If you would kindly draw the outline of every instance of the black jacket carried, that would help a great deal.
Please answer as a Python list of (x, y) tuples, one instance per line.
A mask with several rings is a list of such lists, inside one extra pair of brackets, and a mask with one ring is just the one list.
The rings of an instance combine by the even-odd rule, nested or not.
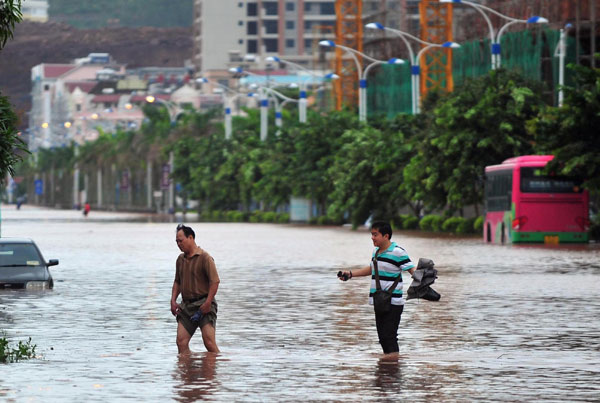
[(437, 271), (434, 267), (434, 263), (432, 260), (424, 258), (420, 258), (418, 262), (417, 267), (413, 275), (413, 280), (407, 291), (407, 300), (415, 298), (420, 298), (432, 301), (438, 301), (442, 296), (430, 287), (434, 282), (437, 277)]

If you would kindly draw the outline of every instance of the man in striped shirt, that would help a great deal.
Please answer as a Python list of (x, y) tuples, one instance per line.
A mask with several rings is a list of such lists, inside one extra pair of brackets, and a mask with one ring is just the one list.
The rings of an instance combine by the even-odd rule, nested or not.
[(344, 281), (351, 278), (371, 275), (371, 282), (369, 304), (373, 305), (373, 295), (376, 290), (376, 284), (373, 260), (376, 260), (382, 289), (388, 290), (398, 278), (398, 282), (392, 293), (391, 308), (387, 313), (375, 313), (376, 323), (379, 340), (385, 354), (397, 355), (399, 348), (397, 340), (397, 334), (404, 303), (403, 291), (402, 272), (408, 271), (412, 275), (415, 270), (415, 266), (411, 261), (406, 251), (394, 242), (391, 241), (392, 229), (388, 222), (379, 221), (372, 224), (371, 231), (371, 238), (375, 247), (372, 257), (371, 265), (355, 271), (344, 271), (340, 279)]

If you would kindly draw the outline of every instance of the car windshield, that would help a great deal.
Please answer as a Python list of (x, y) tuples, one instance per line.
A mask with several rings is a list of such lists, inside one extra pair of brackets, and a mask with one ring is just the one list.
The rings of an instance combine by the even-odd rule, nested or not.
[(37, 250), (33, 244), (28, 244), (11, 243), (7, 244), (0, 244), (0, 267), (32, 266), (39, 266), (43, 264), (42, 260)]

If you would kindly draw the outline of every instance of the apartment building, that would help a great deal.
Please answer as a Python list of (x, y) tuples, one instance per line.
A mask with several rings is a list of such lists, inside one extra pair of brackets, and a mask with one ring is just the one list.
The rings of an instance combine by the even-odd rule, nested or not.
[[(336, 22), (336, 0), (280, 0), (276, 1), (256, 0), (194, 0), (194, 50), (193, 61), (197, 76), (205, 77), (224, 85), (235, 86), (236, 82), (231, 79), (228, 68), (240, 66), (259, 74), (265, 74), (265, 69), (278, 67), (269, 65), (265, 60), (267, 56), (277, 56), (296, 63), (321, 74), (333, 67), (332, 60), (335, 53), (321, 48), (318, 44), (323, 39), (335, 40)], [(418, 15), (406, 17), (404, 7), (408, 7), (414, 11), (416, 0), (363, 0), (362, 5), (364, 22), (378, 21), (390, 27), (399, 28), (407, 24), (407, 20), (418, 22)], [(215, 89), (210, 84), (202, 88), (207, 92)], [(287, 73), (280, 71), (279, 75)], [(272, 75), (278, 74), (272, 71)]]
[(44, 22), (48, 21), (48, 10), (49, 6), (47, 0), (22, 0), (21, 9), (22, 14), (24, 20), (28, 20), (38, 22)]

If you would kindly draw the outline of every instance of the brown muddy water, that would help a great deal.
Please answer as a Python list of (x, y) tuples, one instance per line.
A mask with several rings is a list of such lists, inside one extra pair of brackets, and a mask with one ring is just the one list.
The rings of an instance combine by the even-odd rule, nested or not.
[(175, 223), (154, 223), (141, 216), (94, 212), (86, 220), (80, 212), (46, 210), (2, 205), (2, 237), (33, 237), (47, 259), (60, 258), (60, 266), (50, 268), (55, 280), (55, 289), (44, 292), (0, 291), (0, 328), (13, 343), (31, 337), (38, 355), (35, 359), (0, 366), (0, 401), (97, 401), (297, 401), (314, 400), (337, 401), (527, 401), (600, 401), (600, 248), (596, 245), (575, 247), (511, 246), (484, 245), (479, 238), (432, 237), (408, 232), (394, 234), (393, 239), (406, 248), (413, 261), (425, 256), (434, 260), (440, 275), (434, 287), (442, 296), (441, 302), (408, 301), (400, 324), (400, 357), (397, 363), (382, 361), (371, 307), (367, 303), (369, 281), (366, 277), (343, 283), (336, 279), (338, 269), (368, 264), (372, 248), (368, 231), (283, 225), (189, 223), (196, 230), (198, 243), (214, 256), (221, 277), (217, 339), (222, 354), (205, 354), (199, 333), (192, 340), (193, 357), (179, 359), (175, 343), (176, 324), (168, 306), (176, 256)]

